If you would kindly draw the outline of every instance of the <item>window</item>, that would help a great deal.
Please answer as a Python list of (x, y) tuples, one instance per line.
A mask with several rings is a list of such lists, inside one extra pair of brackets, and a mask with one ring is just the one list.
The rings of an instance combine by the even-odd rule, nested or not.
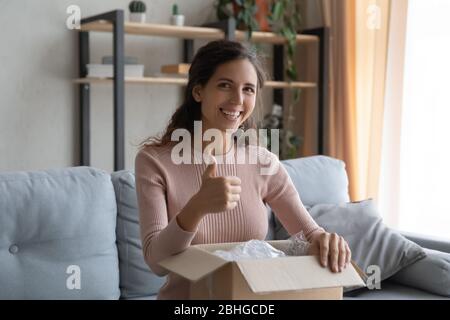
[(398, 229), (402, 230), (450, 238), (450, 0), (410, 0), (408, 7), (403, 95), (400, 153), (400, 182)]

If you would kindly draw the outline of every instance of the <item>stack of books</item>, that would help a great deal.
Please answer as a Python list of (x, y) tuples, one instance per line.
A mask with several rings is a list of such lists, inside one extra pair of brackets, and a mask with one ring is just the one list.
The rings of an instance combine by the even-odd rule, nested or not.
[[(113, 78), (113, 56), (106, 56), (102, 58), (102, 64), (87, 64), (87, 77), (104, 78)], [(125, 62), (124, 69), (125, 77), (144, 77), (144, 65), (138, 64), (138, 59), (135, 57), (124, 56), (124, 64)]]

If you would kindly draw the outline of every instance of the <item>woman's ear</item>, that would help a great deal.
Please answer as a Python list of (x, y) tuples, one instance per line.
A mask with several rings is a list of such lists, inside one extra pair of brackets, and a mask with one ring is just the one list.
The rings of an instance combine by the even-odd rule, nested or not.
[(192, 94), (196, 102), (201, 102), (201, 89), (202, 89), (200, 85), (196, 85), (196, 87), (195, 85), (192, 91)]

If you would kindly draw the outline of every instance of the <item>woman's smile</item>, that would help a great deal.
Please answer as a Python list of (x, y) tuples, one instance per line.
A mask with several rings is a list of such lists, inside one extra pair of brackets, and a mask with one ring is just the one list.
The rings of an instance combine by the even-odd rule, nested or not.
[(226, 119), (234, 122), (240, 120), (243, 111), (234, 111), (226, 110), (222, 108), (219, 108), (220, 110), (221, 115)]

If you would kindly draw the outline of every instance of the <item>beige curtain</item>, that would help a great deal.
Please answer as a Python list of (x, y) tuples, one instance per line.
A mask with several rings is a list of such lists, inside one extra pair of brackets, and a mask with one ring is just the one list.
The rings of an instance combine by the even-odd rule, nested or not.
[(403, 89), (406, 35), (408, 4), (408, 0), (396, 0), (391, 2), (391, 21), (389, 31), (389, 39), (388, 50), (384, 117), (380, 181), (378, 194), (379, 198), (378, 204), (385, 223), (391, 227), (398, 227), (399, 221), (400, 168), (400, 153), (402, 120)]
[(330, 28), (330, 44), (329, 61), (330, 65), (329, 94), (330, 99), (326, 117), (325, 148), (325, 154), (343, 160), (346, 164), (347, 173), (349, 178), (349, 191), (352, 201), (357, 198), (359, 186), (358, 175), (356, 123), (356, 80), (355, 65), (356, 43), (355, 16), (356, 5), (354, 0), (323, 0), (324, 21), (326, 26)]
[[(349, 179), (349, 192), (352, 201), (370, 198), (377, 198), (381, 155), (387, 51), (390, 7), (390, 0), (322, 0), (322, 7), (324, 24), (330, 28), (330, 50), (329, 54), (330, 68), (330, 80), (329, 85), (330, 99), (326, 117), (325, 148), (325, 154), (342, 160), (346, 163), (346, 167)], [(307, 155), (309, 150), (303, 150)], [(306, 116), (305, 121), (310, 122)], [(306, 143), (304, 148), (309, 148)]]

